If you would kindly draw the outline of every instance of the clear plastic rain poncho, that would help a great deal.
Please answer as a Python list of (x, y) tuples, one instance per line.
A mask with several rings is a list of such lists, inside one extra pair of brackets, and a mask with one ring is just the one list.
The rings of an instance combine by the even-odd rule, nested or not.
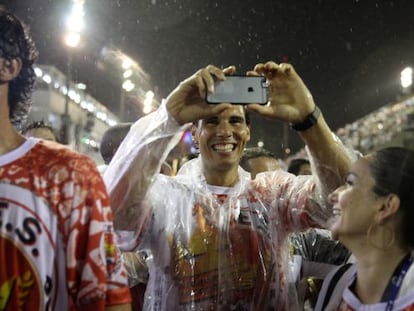
[(120, 234), (120, 248), (125, 251), (145, 252), (149, 275), (144, 306), (144, 310), (296, 310), (295, 288), (288, 280), (289, 260), (288, 234), (324, 224), (329, 214), (321, 203), (322, 199), (318, 194), (315, 180), (307, 175), (298, 177), (282, 171), (267, 172), (258, 175), (255, 180), (250, 180), (250, 175), (239, 167), (239, 182), (232, 188), (207, 185), (201, 170), (202, 156), (187, 163), (176, 177), (158, 174), (161, 165), (171, 150), (177, 144), (187, 126), (179, 126), (168, 113), (164, 103), (157, 111), (138, 120), (132, 127), (105, 173), (104, 178), (111, 196), (115, 226)]

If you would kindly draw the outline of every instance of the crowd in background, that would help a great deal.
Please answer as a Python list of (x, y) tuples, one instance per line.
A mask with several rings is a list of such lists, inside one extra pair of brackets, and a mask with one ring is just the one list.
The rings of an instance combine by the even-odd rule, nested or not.
[[(407, 147), (414, 147), (414, 97), (409, 97), (404, 100), (386, 105), (368, 114), (364, 117), (353, 122), (345, 125), (336, 131), (337, 136), (344, 142), (344, 144), (357, 150), (363, 154), (370, 152), (384, 146), (391, 145), (404, 145)], [(302, 149), (287, 158), (288, 163), (292, 158), (306, 157), (306, 151)]]

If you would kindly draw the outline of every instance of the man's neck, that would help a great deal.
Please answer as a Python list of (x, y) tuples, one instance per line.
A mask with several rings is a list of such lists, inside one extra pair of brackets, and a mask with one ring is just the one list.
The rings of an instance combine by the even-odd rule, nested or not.
[(5, 85), (1, 85), (0, 88), (0, 155), (5, 154), (15, 149), (21, 145), (25, 140), (25, 138), (17, 132), (17, 131), (12, 125), (10, 121), (9, 115), (8, 98), (8, 93), (7, 89)]
[(0, 143), (0, 155), (6, 154), (7, 153), (15, 149), (21, 145), (22, 144), (23, 144), (26, 139), (17, 132), (13, 127), (9, 128), (5, 128), (5, 126), (0, 126), (0, 138), (1, 136)]
[(204, 168), (203, 171), (207, 184), (216, 186), (229, 187), (233, 187), (239, 181), (238, 172), (238, 168), (237, 166), (229, 170), (220, 171)]

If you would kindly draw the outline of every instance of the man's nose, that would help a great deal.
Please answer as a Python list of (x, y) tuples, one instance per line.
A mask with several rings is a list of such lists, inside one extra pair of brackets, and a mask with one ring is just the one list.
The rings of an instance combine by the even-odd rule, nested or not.
[(217, 128), (217, 135), (219, 136), (226, 137), (231, 136), (232, 132), (230, 124), (227, 122), (220, 122)]

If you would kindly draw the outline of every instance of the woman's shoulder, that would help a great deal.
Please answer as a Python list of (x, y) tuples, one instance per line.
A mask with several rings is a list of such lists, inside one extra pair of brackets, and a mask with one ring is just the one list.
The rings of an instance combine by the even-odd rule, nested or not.
[(399, 293), (399, 297), (401, 297), (409, 293), (411, 293), (413, 296), (414, 298), (414, 262), (410, 267), (405, 276)]
[(324, 281), (320, 292), (318, 298), (315, 310), (336, 310), (336, 307), (338, 307), (342, 300), (343, 294), (345, 290), (350, 284), (353, 280), (355, 276), (356, 270), (356, 264), (347, 263), (347, 264), (339, 266), (338, 268), (332, 270), (326, 277)]
[(395, 308), (394, 309), (405, 311), (412, 310), (414, 310), (414, 264), (412, 264), (404, 278), (404, 279), (399, 292), (398, 298), (395, 304)]

